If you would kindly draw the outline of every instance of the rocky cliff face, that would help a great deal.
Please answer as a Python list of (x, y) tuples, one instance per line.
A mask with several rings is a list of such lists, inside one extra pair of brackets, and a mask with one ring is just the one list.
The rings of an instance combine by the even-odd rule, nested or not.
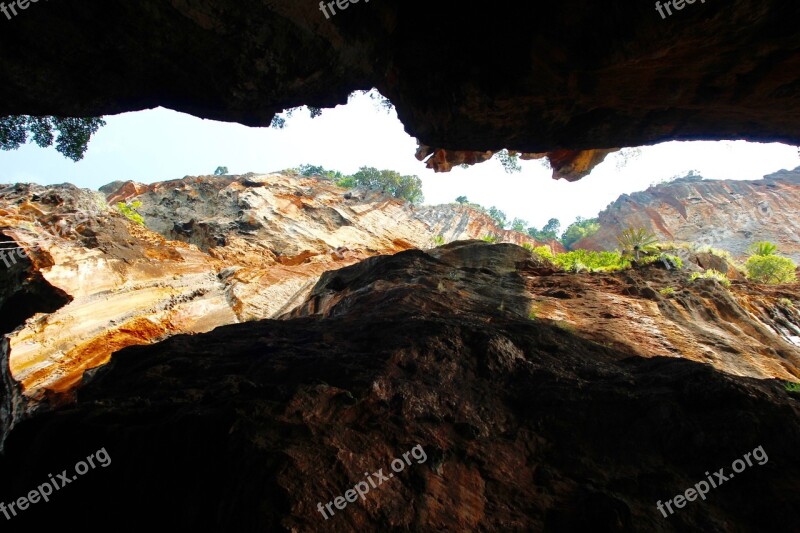
[(753, 181), (721, 180), (703, 180), (699, 178), (683, 178), (670, 183), (651, 187), (645, 191), (622, 196), (599, 214), (600, 231), (592, 236), (576, 243), (573, 248), (612, 249), (618, 247), (616, 240), (621, 231), (630, 227), (646, 228), (656, 234), (660, 240), (690, 243), (727, 250), (739, 258), (747, 256), (750, 243), (766, 240), (776, 243), (782, 253), (800, 263), (800, 168), (793, 171), (783, 171)]
[[(155, 345), (125, 348), (78, 391), (77, 402), (20, 424), (8, 439), (0, 465), (0, 500), (10, 503), (62, 469), (71, 486), (11, 519), (21, 529), (56, 527), (70, 511), (91, 502), (92, 518), (82, 526), (89, 531), (134, 530), (150, 526), (235, 531), (470, 530), (497, 531), (773, 531), (798, 522), (800, 489), (800, 402), (767, 375), (798, 375), (798, 350), (777, 331), (776, 322), (798, 324), (796, 310), (775, 305), (778, 296), (800, 299), (796, 287), (764, 294), (735, 283), (730, 293), (712, 284), (686, 284), (684, 276), (651, 267), (620, 274), (580, 275), (557, 273), (515, 245), (460, 242), (426, 252), (413, 250), (367, 260), (324, 275), (306, 300), (282, 319), (225, 326), (205, 334), (175, 336)], [(68, 480), (76, 462), (101, 449), (111, 459)], [(673, 502), (702, 480), (708, 488), (702, 500)], [(663, 298), (654, 290), (667, 282), (680, 290), (674, 299)], [(656, 507), (669, 500), (671, 514)]]
[[(130, 345), (156, 342), (178, 333), (203, 333), (223, 325), (280, 316), (304, 300), (321, 274), (377, 255), (433, 246), (435, 236), (446, 232), (448, 239), (478, 238), (486, 233), (512, 235), (499, 229), (490, 218), (471, 209), (443, 207), (424, 208), (424, 217), (410, 204), (369, 191), (346, 191), (325, 180), (272, 174), (222, 178), (199, 177), (155, 184), (117, 183), (103, 188), (103, 195), (68, 186), (44, 187), (21, 185), (6, 187), (0, 196), (0, 224), (3, 228), (0, 305), (10, 350), (8, 371), (35, 408), (37, 399), (69, 397), (86, 371), (106, 363), (114, 352)], [(136, 225), (106, 204), (133, 199), (141, 202), (145, 226)], [(514, 242), (540, 243), (520, 235)]]

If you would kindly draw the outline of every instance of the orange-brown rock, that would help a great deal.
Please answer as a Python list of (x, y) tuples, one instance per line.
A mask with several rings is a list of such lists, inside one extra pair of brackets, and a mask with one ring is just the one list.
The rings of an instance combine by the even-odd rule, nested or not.
[[(69, 186), (47, 187), (19, 185), (7, 188), (0, 199), (5, 247), (22, 248), (27, 255), (6, 267), (0, 262), (0, 275), (6, 279), (6, 293), (0, 293), (4, 330), (9, 336), (9, 371), (29, 400), (70, 392), (80, 381), (85, 371), (107, 363), (112, 353), (127, 346), (157, 342), (175, 334), (207, 332), (222, 325), (274, 317), (290, 310), (305, 298), (321, 274), (376, 255), (434, 246), (434, 236), (444, 235), (447, 241), (493, 235), (507, 242), (540, 244), (527, 236), (499, 228), (491, 218), (470, 208), (449, 206), (419, 208), (371, 190), (348, 193), (327, 180), (273, 174), (238, 177), (195, 177), (151, 184), (117, 183), (102, 188), (112, 207), (105, 206), (103, 196)], [(119, 214), (113, 204), (134, 199), (140, 202), (145, 228), (131, 222)]]
[[(81, 527), (87, 531), (140, 530), (153, 527), (229, 531), (651, 531), (776, 531), (798, 522), (800, 489), (800, 402), (781, 382), (762, 378), (776, 371), (796, 373), (796, 349), (771, 327), (779, 319), (797, 325), (796, 311), (773, 306), (778, 296), (799, 300), (796, 288), (760, 292), (736, 282), (729, 293), (711, 282), (689, 285), (671, 273), (653, 267), (619, 274), (556, 274), (516, 245), (458, 242), (426, 252), (417, 249), (370, 259), (323, 276), (308, 300), (287, 318), (226, 326), (204, 334), (175, 336), (155, 345), (128, 347), (90, 377), (73, 404), (27, 421), (9, 435), (0, 463), (0, 501), (12, 502), (56, 473), (102, 448), (112, 460), (110, 466), (91, 469), (44, 503), (33, 505), (11, 524), (29, 531), (57, 528), (69, 513), (91, 501), (92, 515)], [(720, 471), (727, 481), (664, 517), (656, 507)], [(662, 299), (654, 289), (666, 282), (680, 289), (674, 300)], [(346, 491), (371, 478), (363, 499)], [(692, 360), (705, 345), (707, 361)]]
[(574, 244), (574, 248), (601, 249), (614, 249), (617, 245), (617, 236), (628, 227), (645, 228), (654, 233), (662, 242), (691, 243), (701, 249), (707, 246), (728, 251), (739, 259), (747, 257), (751, 244), (757, 241), (773, 241), (781, 252), (800, 263), (800, 168), (792, 171), (781, 171), (759, 180), (705, 180), (698, 176), (682, 178), (669, 183), (653, 186), (644, 191), (622, 196), (606, 208), (599, 216), (600, 229), (597, 233)]

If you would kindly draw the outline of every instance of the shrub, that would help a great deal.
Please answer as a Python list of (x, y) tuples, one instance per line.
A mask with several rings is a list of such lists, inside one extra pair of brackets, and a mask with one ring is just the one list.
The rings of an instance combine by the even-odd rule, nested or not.
[(745, 264), (748, 279), (761, 283), (770, 284), (775, 284), (790, 283), (796, 281), (796, 271), (797, 265), (789, 258), (773, 255), (754, 255), (749, 258)]
[(497, 243), (499, 240), (498, 236), (492, 235), (485, 235), (480, 239), (488, 243), (492, 243), (493, 244)]
[(145, 224), (144, 218), (135, 210), (143, 204), (139, 201), (135, 201), (130, 204), (124, 202), (120, 202), (116, 205), (121, 213), (130, 220), (140, 225), (144, 226)]
[(673, 296), (676, 292), (674, 288), (672, 287), (667, 287), (660, 290), (659, 293), (664, 296), (669, 297)]
[(588, 270), (594, 272), (608, 272), (630, 268), (630, 262), (617, 252), (597, 252), (580, 249), (556, 255), (553, 262), (559, 267), (567, 271), (579, 272), (583, 270)]
[(781, 298), (778, 300), (779, 304), (780, 304), (786, 307), (792, 308), (794, 307), (794, 303), (789, 299), (784, 297), (785, 298)]
[(726, 275), (718, 271), (712, 269), (708, 269), (702, 274), (698, 273), (694, 273), (690, 276), (689, 281), (693, 282), (698, 279), (712, 279), (718, 282), (727, 288), (731, 286), (731, 282)]
[(794, 393), (800, 393), (800, 383), (790, 382), (786, 381), (784, 385), (787, 392)]
[(436, 247), (441, 246), (445, 244), (445, 238), (441, 234), (434, 237), (434, 243)]
[(524, 243), (522, 247), (529, 251), (532, 255), (536, 255), (541, 259), (546, 260), (552, 263), (556, 260), (551, 250), (548, 246), (543, 246), (535, 247), (529, 243)]

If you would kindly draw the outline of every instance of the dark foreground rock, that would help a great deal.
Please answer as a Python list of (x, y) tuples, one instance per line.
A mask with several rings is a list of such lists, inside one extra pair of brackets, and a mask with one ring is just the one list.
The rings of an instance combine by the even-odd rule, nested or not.
[[(174, 337), (157, 345), (123, 349), (78, 392), (78, 403), (24, 422), (9, 436), (0, 466), (0, 499), (8, 505), (64, 471), (74, 476), (76, 463), (103, 448), (111, 464), (97, 464), (56, 492), (8, 520), (0, 516), (4, 532), (75, 525), (84, 531), (137, 531), (150, 528), (211, 531), (765, 531), (789, 529), (800, 520), (800, 403), (779, 382), (731, 376), (706, 365), (678, 358), (630, 356), (549, 321), (529, 319), (530, 298), (525, 279), (553, 273), (516, 246), (457, 243), (428, 254), (416, 250), (370, 260), (323, 277), (307, 302), (288, 319), (227, 326), (202, 335)], [(664, 517), (655, 506), (694, 486), (722, 468), (730, 480)], [(327, 520), (317, 509), (380, 471), (387, 479)], [(731, 477), (733, 462), (747, 455), (753, 464)], [(392, 472), (393, 459), (408, 457), (400, 473)]]

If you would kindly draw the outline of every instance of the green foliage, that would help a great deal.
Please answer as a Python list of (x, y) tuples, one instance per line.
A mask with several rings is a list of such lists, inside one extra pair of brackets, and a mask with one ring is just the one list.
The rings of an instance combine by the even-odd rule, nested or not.
[(122, 214), (130, 220), (140, 225), (145, 226), (145, 221), (141, 214), (136, 211), (143, 204), (139, 201), (135, 201), (129, 204), (122, 202), (118, 202), (117, 207), (121, 214)]
[(790, 382), (786, 381), (784, 384), (786, 391), (790, 393), (800, 393), (800, 383)]
[(580, 249), (565, 253), (557, 254), (554, 261), (555, 265), (567, 271), (578, 272), (585, 270), (592, 272), (611, 272), (628, 268), (631, 266), (630, 262), (618, 252), (609, 252), (607, 251), (599, 252)]
[(657, 240), (654, 234), (648, 231), (644, 228), (635, 229), (631, 227), (622, 232), (617, 239), (619, 245), (625, 255), (633, 255), (634, 260), (639, 261), (641, 254), (650, 254), (658, 251), (656, 247)]
[(422, 203), (424, 196), (422, 190), (422, 180), (417, 176), (404, 176), (395, 171), (389, 170), (378, 170), (373, 167), (362, 167), (353, 176), (348, 176), (339, 171), (329, 170), (317, 165), (304, 164), (296, 168), (300, 175), (308, 177), (318, 176), (329, 179), (335, 182), (337, 186), (344, 188), (353, 188), (360, 187), (377, 190), (382, 190), (397, 198), (406, 200), (414, 204)]
[(777, 254), (777, 247), (778, 246), (768, 241), (759, 241), (750, 246), (750, 253), (757, 256), (769, 256)]
[(434, 243), (436, 247), (444, 245), (446, 241), (445, 240), (444, 236), (440, 234), (434, 237)]
[(668, 266), (669, 269), (682, 269), (683, 265), (683, 260), (679, 257), (674, 255), (663, 253), (658, 254), (660, 255), (651, 255), (640, 258), (639, 264), (643, 265), (647, 265), (659, 262)]
[[(28, 135), (31, 134), (31, 140), (39, 146), (43, 148), (51, 146), (55, 140), (57, 151), (66, 157), (77, 162), (83, 158), (92, 135), (101, 127), (107, 124), (101, 117), (81, 118), (46, 116), (38, 117), (23, 115), (0, 117), (0, 150), (15, 150), (28, 141)], [(54, 131), (58, 131), (58, 137), (55, 136)]]
[(506, 224), (506, 214), (494, 206), (491, 206), (487, 212), (488, 215), (502, 228), (504, 228)]
[(753, 255), (746, 261), (745, 266), (748, 279), (761, 283), (770, 284), (776, 284), (791, 283), (796, 281), (796, 271), (797, 265), (789, 258), (773, 255)]
[(597, 219), (584, 219), (581, 217), (577, 217), (576, 221), (567, 228), (561, 238), (561, 243), (565, 248), (570, 249), (577, 242), (582, 239), (590, 236), (599, 231), (600, 227)]
[(558, 235), (561, 225), (560, 221), (555, 218), (551, 218), (545, 226), (540, 231), (535, 227), (528, 228), (527, 232), (529, 236), (540, 241), (547, 241), (558, 240)]
[(214, 172), (215, 177), (216, 176), (220, 176), (227, 175), (228, 173), (228, 167), (224, 166), (219, 166)]
[(460, 204), (462, 205), (469, 204), (469, 201), (467, 197), (465, 196), (458, 196), (455, 201)]
[(529, 243), (523, 243), (522, 247), (524, 248), (532, 254), (537, 256), (541, 259), (554, 263), (555, 261), (555, 257), (551, 250), (549, 246), (543, 246), (535, 247)]
[(382, 170), (380, 171), (373, 167), (361, 167), (358, 172), (353, 175), (354, 180), (357, 187), (363, 187), (373, 189), (381, 189), (397, 198), (404, 199), (414, 204), (418, 204), (422, 202), (424, 198), (422, 190), (422, 182), (420, 178), (416, 176), (402, 176), (398, 172), (389, 170)]
[(667, 287), (662, 289), (658, 292), (665, 297), (670, 297), (674, 295), (676, 291), (673, 287)]
[(348, 176), (336, 181), (336, 185), (343, 188), (352, 188), (356, 187), (356, 181), (354, 177)]
[(521, 172), (522, 168), (519, 163), (519, 155), (515, 152), (511, 152), (506, 149), (504, 149), (496, 153), (497, 158), (503, 167), (506, 173), (512, 174)]
[(321, 176), (325, 176), (327, 171), (322, 166), (306, 164), (301, 164), (297, 169), (301, 175), (306, 177)]
[(778, 300), (779, 304), (783, 305), (784, 307), (793, 308), (794, 304), (790, 299), (783, 297)]
[(322, 108), (307, 106), (298, 107), (287, 109), (280, 113), (275, 114), (271, 123), (271, 127), (275, 129), (285, 129), (287, 125), (287, 121), (297, 112), (306, 107), (312, 119), (322, 115)]
[(683, 260), (679, 256), (665, 253), (661, 253), (659, 256), (660, 260), (670, 263), (672, 267), (679, 270), (683, 268)]
[(712, 279), (718, 282), (722, 285), (727, 288), (731, 286), (731, 282), (726, 275), (718, 271), (712, 269), (708, 269), (702, 274), (696, 272), (691, 275), (688, 282), (693, 282), (698, 279)]
[(514, 218), (511, 223), (511, 229), (518, 232), (525, 233), (526, 229), (525, 229), (528, 223), (524, 220), (519, 218)]
[(495, 235), (485, 235), (480, 239), (488, 243), (495, 244), (499, 242), (499, 237)]

